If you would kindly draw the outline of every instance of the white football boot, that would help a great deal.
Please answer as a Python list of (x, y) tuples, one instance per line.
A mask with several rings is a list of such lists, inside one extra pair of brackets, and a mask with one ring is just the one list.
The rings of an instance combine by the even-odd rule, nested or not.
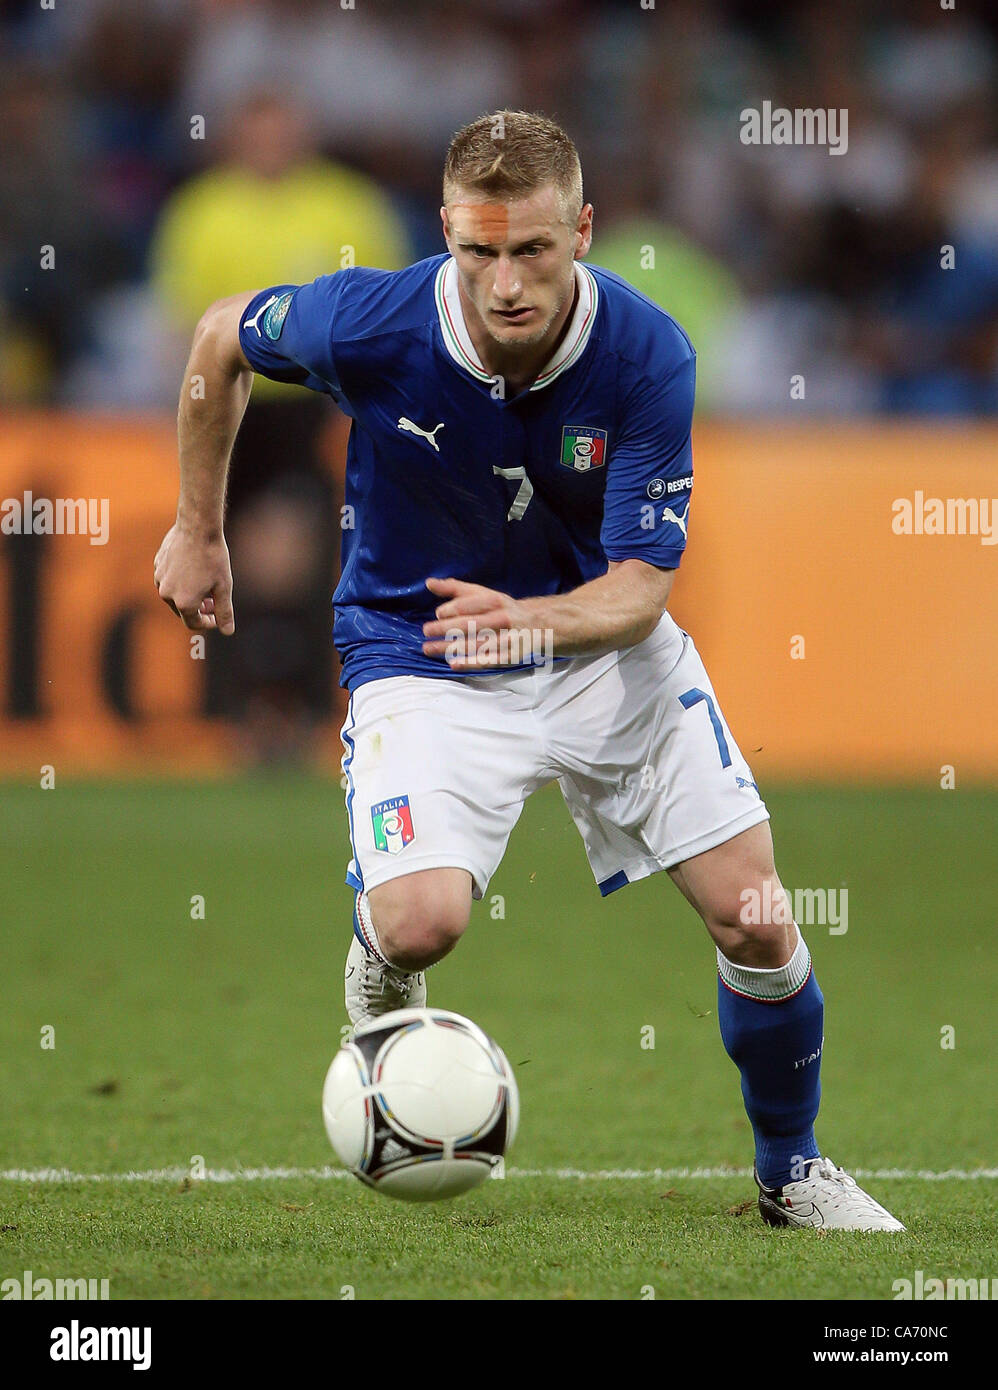
[(808, 1161), (806, 1178), (775, 1189), (763, 1188), (756, 1171), (754, 1175), (759, 1191), (758, 1206), (763, 1219), (768, 1225), (830, 1229), (901, 1232), (906, 1228), (859, 1186), (853, 1178), (827, 1158), (818, 1158)]
[[(384, 963), (363, 945), (355, 931), (347, 957), (345, 971), (345, 1000), (347, 1013), (354, 1029), (383, 1015), (398, 1009), (424, 1007), (426, 1003), (426, 986), (424, 972), (409, 973)], [(355, 920), (366, 935), (374, 937), (366, 895), (360, 892), (357, 896), (354, 912)]]

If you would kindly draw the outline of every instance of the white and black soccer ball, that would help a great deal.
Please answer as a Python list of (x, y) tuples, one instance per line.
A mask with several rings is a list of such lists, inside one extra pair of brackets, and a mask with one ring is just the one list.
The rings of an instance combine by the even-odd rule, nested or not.
[(510, 1066), (500, 1047), (477, 1025), (461, 1015), (437, 1009), (421, 1008), (395, 1011), (357, 1029), (336, 1055), (327, 1073), (323, 1091), (323, 1119), (331, 1142), (342, 1162), (366, 1185), (392, 1196), (413, 1201), (429, 1201), (457, 1195), (483, 1182), (499, 1165), (515, 1139), (519, 1114), (518, 1088)]

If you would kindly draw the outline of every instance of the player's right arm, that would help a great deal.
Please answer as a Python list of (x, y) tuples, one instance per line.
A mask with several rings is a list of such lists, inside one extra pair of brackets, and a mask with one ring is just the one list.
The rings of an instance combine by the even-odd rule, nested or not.
[(166, 534), (155, 559), (154, 578), (160, 596), (192, 630), (216, 629), (227, 636), (234, 632), (231, 567), (223, 530), (225, 487), (231, 451), (251, 393), (253, 371), (239, 344), (239, 327), (243, 315), (256, 293), (243, 293), (215, 302), (206, 310), (196, 329), (180, 395), (178, 429), (180, 488), (176, 522)]
[[(248, 401), (254, 373), (342, 398), (332, 340), (337, 306), (354, 270), (342, 270), (304, 285), (282, 285), (217, 301), (205, 312), (197, 328), (181, 394), (178, 421), (181, 484), (177, 520), (165, 538), (155, 561), (155, 579), (161, 596), (193, 630), (215, 628), (227, 635), (234, 631), (230, 561), (222, 532), (226, 478), (232, 447)], [(367, 271), (379, 281), (386, 276)]]

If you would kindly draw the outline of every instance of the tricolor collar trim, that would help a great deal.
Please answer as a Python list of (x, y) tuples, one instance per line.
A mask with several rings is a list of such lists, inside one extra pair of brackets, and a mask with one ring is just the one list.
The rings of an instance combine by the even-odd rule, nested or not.
[[(457, 265), (452, 256), (442, 264), (435, 279), (434, 294), (444, 343), (450, 356), (464, 369), (480, 381), (491, 384), (495, 378), (484, 369), (467, 329), (459, 297)], [(576, 306), (567, 331), (558, 349), (529, 389), (534, 392), (547, 385), (576, 362), (586, 347), (595, 321), (599, 295), (597, 282), (587, 267), (576, 261), (574, 266), (578, 295)]]

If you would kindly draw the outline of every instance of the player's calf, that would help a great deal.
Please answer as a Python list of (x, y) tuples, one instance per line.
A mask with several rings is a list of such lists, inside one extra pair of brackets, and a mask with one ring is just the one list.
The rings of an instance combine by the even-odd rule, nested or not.
[(798, 942), (790, 901), (781, 884), (774, 863), (772, 839), (768, 823), (762, 823), (669, 870), (672, 880), (701, 916), (718, 950), (730, 963), (754, 969), (778, 969), (788, 962)]
[(746, 881), (708, 909), (705, 923), (715, 944), (725, 959), (735, 965), (758, 969), (779, 969), (789, 961), (798, 943), (798, 932), (794, 923), (792, 904), (774, 870), (771, 874), (750, 876)]
[(742, 1093), (755, 1140), (757, 1171), (766, 1190), (781, 1188), (801, 1164), (819, 1156), (813, 1128), (820, 1097), (819, 1071), (823, 1040), (823, 1000), (812, 970), (809, 952), (794, 923), (787, 898), (776, 875), (768, 824), (760, 824), (673, 869), (670, 875), (700, 913), (717, 947), (718, 981), (718, 1018), (723, 1044), (741, 1073)]

